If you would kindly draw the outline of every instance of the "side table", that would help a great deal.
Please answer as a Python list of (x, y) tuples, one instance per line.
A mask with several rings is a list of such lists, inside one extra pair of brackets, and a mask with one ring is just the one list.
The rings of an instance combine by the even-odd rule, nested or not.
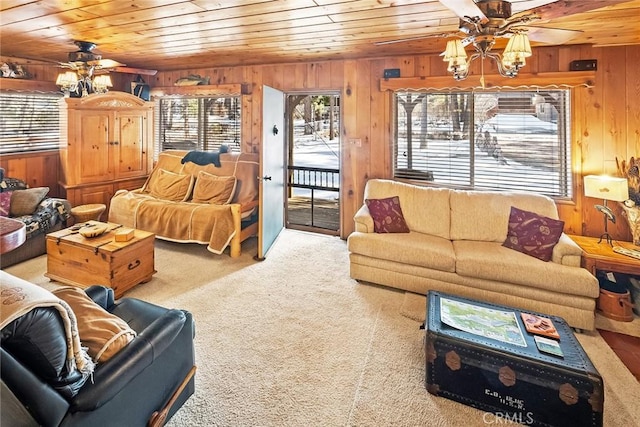
[[(616, 253), (610, 245), (605, 241), (598, 243), (599, 238), (571, 235), (570, 238), (582, 248), (583, 252), (581, 265), (589, 271), (595, 276), (597, 276), (597, 270), (637, 275), (640, 275), (640, 260), (632, 257)], [(628, 322), (634, 319), (630, 297), (630, 292), (620, 293), (617, 292), (613, 293), (603, 289), (601, 284), (600, 296), (596, 305), (597, 310), (604, 316), (614, 320)], [(615, 244), (631, 249), (638, 249), (630, 242), (615, 242)]]
[(86, 205), (82, 205), (76, 206), (71, 209), (71, 215), (73, 216), (75, 223), (79, 223), (88, 221), (93, 220), (100, 221), (100, 218), (106, 209), (106, 205), (102, 204), (88, 204)]
[[(582, 263), (582, 267), (587, 269), (595, 276), (597, 270), (604, 270), (622, 273), (640, 275), (640, 260), (614, 252), (611, 246), (604, 241), (598, 244), (598, 238), (582, 236), (577, 236), (571, 235), (570, 238), (583, 249)], [(616, 242), (615, 244), (631, 249), (639, 249), (639, 247), (634, 245), (630, 242)]]

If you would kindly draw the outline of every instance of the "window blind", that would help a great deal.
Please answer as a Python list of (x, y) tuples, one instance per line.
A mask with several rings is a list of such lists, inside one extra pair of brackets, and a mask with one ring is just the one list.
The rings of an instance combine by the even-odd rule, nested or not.
[(169, 149), (209, 151), (217, 151), (222, 144), (226, 144), (230, 149), (240, 148), (241, 134), (241, 106), (240, 97), (169, 97), (160, 99), (157, 118), (158, 128), (158, 151)]
[(59, 114), (58, 101), (62, 95), (44, 94), (24, 94), (0, 93), (0, 154), (58, 149), (60, 140), (59, 127)]
[(570, 198), (572, 194), (570, 146), (570, 115), (569, 90), (532, 91), (466, 92), (452, 93), (396, 92), (395, 99), (394, 177), (430, 181), (438, 185), (483, 190), (516, 191), (531, 191), (557, 198)]

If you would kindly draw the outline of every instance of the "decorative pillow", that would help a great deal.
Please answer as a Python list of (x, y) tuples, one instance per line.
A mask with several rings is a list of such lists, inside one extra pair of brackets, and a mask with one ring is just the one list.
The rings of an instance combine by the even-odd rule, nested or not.
[(545, 261), (549, 261), (552, 256), (553, 249), (559, 240), (563, 231), (564, 222), (562, 221), (542, 216), (532, 212), (521, 210), (512, 206), (511, 209), (506, 240), (503, 244), (504, 247), (510, 248)]
[(27, 189), (28, 187), (26, 183), (22, 180), (15, 178), (4, 177), (0, 182), (0, 192), (12, 191), (17, 190)]
[(410, 231), (405, 221), (401, 208), (398, 195), (389, 198), (379, 199), (366, 199), (365, 202), (374, 221), (374, 231), (377, 233), (407, 233)]
[(49, 191), (49, 187), (38, 187), (34, 188), (13, 191), (11, 195), (10, 206), (10, 215), (13, 216), (29, 215), (33, 213), (44, 198), (45, 198)]
[(12, 191), (6, 191), (8, 192), (4, 192), (0, 193), (0, 216), (8, 217), (10, 214), (10, 203), (11, 199)]
[(178, 202), (187, 200), (190, 196), (193, 188), (193, 177), (188, 174), (178, 174), (162, 169), (161, 169), (154, 173), (154, 178), (149, 184), (148, 188), (153, 197), (160, 199)]
[(194, 188), (192, 202), (197, 203), (222, 204), (228, 204), (232, 199), (235, 192), (237, 181), (236, 177), (232, 176), (218, 176), (210, 174), (204, 171), (199, 171)]
[(52, 291), (57, 297), (65, 301), (71, 308), (76, 316), (80, 340), (83, 346), (88, 348), (88, 353), (96, 363), (102, 363), (108, 360), (135, 338), (136, 332), (122, 319), (106, 311), (92, 300), (85, 292), (78, 288), (64, 287)]

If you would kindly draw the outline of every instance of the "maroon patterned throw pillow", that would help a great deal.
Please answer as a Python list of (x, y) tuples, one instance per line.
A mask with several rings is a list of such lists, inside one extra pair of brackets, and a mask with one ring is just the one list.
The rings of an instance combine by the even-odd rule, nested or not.
[(13, 191), (6, 191), (8, 192), (4, 192), (0, 193), (0, 216), (8, 217), (10, 212), (10, 203), (12, 192)]
[(535, 213), (522, 210), (512, 206), (510, 214), (507, 237), (503, 245), (504, 246), (518, 251), (545, 261), (549, 261), (552, 256), (553, 249), (559, 240), (563, 231), (564, 222), (539, 215)]
[(365, 202), (374, 221), (374, 231), (377, 233), (407, 233), (410, 231), (406, 223), (400, 206), (399, 197), (397, 196), (381, 199), (366, 199)]

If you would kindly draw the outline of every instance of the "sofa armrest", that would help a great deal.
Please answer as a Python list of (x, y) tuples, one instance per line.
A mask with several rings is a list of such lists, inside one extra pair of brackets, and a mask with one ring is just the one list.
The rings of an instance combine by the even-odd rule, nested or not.
[(568, 266), (579, 267), (581, 266), (582, 249), (569, 237), (563, 232), (558, 242), (554, 247), (552, 255), (552, 262)]
[(355, 231), (359, 232), (370, 233), (374, 233), (374, 222), (372, 218), (366, 205), (362, 205), (362, 207), (358, 210), (354, 216), (355, 226)]
[(184, 327), (186, 320), (186, 315), (183, 311), (176, 309), (171, 309), (152, 323), (124, 348), (103, 365), (98, 367), (93, 375), (93, 379), (87, 382), (72, 400), (73, 411), (92, 411), (109, 401), (139, 374), (155, 361), (174, 341)]

